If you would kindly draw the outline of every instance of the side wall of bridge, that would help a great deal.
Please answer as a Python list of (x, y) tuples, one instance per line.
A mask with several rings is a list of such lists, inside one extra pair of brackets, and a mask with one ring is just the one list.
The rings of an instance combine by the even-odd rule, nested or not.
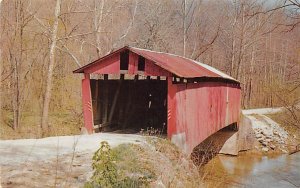
[(184, 150), (188, 154), (192, 153), (193, 148), (200, 144), (205, 139), (219, 130), (231, 124), (239, 122), (240, 112), (240, 101), (241, 93), (239, 84), (220, 82), (207, 82), (191, 83), (173, 84), (171, 78), (168, 81), (168, 136), (173, 142)]

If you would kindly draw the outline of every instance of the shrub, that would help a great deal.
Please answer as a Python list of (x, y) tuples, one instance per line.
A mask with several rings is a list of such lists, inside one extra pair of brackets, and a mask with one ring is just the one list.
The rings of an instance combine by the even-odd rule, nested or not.
[[(149, 183), (148, 177), (142, 176), (135, 176), (138, 169), (137, 167), (133, 168), (131, 161), (136, 161), (136, 159), (127, 160), (129, 159), (128, 155), (134, 156), (134, 152), (132, 148), (135, 148), (131, 145), (121, 145), (114, 149), (111, 149), (110, 145), (105, 141), (100, 143), (100, 148), (94, 153), (92, 167), (94, 171), (93, 175), (90, 181), (86, 183), (84, 187), (87, 188), (101, 187), (110, 188), (115, 188), (124, 187), (122, 188), (131, 187), (129, 188), (138, 187), (147, 187)], [(123, 158), (126, 157), (126, 159)]]

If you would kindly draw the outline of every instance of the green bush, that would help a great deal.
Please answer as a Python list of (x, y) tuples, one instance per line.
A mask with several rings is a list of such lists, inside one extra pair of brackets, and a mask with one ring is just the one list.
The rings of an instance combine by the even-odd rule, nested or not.
[[(136, 174), (137, 168), (132, 169), (133, 166), (131, 162), (127, 161), (128, 159), (128, 154), (131, 153), (131, 156), (134, 156), (134, 152), (132, 148), (135, 148), (128, 145), (119, 145), (116, 149), (112, 150), (109, 144), (105, 141), (100, 143), (100, 148), (94, 153), (92, 167), (94, 171), (93, 175), (90, 181), (86, 183), (84, 187), (87, 188), (103, 187), (108, 188), (117, 188), (121, 187), (126, 188), (143, 187), (147, 187), (149, 183), (149, 178), (144, 176), (139, 176), (137, 177), (131, 174)], [(122, 158), (125, 156), (127, 159)]]

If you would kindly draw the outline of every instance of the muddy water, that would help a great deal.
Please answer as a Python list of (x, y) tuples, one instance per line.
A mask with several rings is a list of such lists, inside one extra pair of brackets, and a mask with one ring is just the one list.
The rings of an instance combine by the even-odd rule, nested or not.
[(205, 165), (201, 172), (204, 178), (205, 185), (208, 187), (259, 187), (267, 188), (268, 187), (300, 187), (300, 152), (292, 155), (263, 156), (262, 156), (244, 152), (240, 156), (236, 157), (231, 156), (219, 155), (212, 159), (209, 163)]

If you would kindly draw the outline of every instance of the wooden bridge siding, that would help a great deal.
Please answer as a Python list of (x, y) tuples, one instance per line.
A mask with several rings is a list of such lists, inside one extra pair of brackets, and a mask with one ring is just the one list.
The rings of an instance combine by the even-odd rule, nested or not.
[(82, 81), (82, 104), (84, 120), (84, 124), (89, 134), (93, 133), (93, 114), (92, 101), (91, 92), (90, 79), (90, 75), (85, 73), (84, 75), (84, 79)]
[(138, 55), (132, 52), (129, 52), (129, 59), (128, 70), (124, 71), (120, 71), (120, 53), (118, 53), (114, 55), (110, 58), (104, 60), (100, 63), (90, 67), (83, 71), (86, 73), (103, 74), (128, 74), (132, 75), (139, 74), (147, 76), (171, 76), (171, 74), (167, 71), (156, 65), (153, 61), (146, 59), (145, 62), (145, 70), (143, 71), (138, 71)]
[[(169, 79), (168, 86), (169, 93), (168, 100), (168, 137), (172, 139), (172, 136), (177, 135), (184, 135), (185, 141), (184, 149), (186, 153), (191, 153), (194, 147), (195, 147), (208, 137), (223, 128), (235, 122), (239, 122), (240, 105), (239, 101), (240, 97), (240, 91), (236, 85), (223, 83), (210, 82), (183, 84), (173, 84)], [(226, 105), (228, 100), (228, 106)]]
[(229, 120), (232, 122), (238, 122), (240, 121), (241, 107), (241, 91), (240, 87), (232, 87), (228, 90), (229, 92), (228, 96), (229, 98), (229, 113), (230, 111)]

